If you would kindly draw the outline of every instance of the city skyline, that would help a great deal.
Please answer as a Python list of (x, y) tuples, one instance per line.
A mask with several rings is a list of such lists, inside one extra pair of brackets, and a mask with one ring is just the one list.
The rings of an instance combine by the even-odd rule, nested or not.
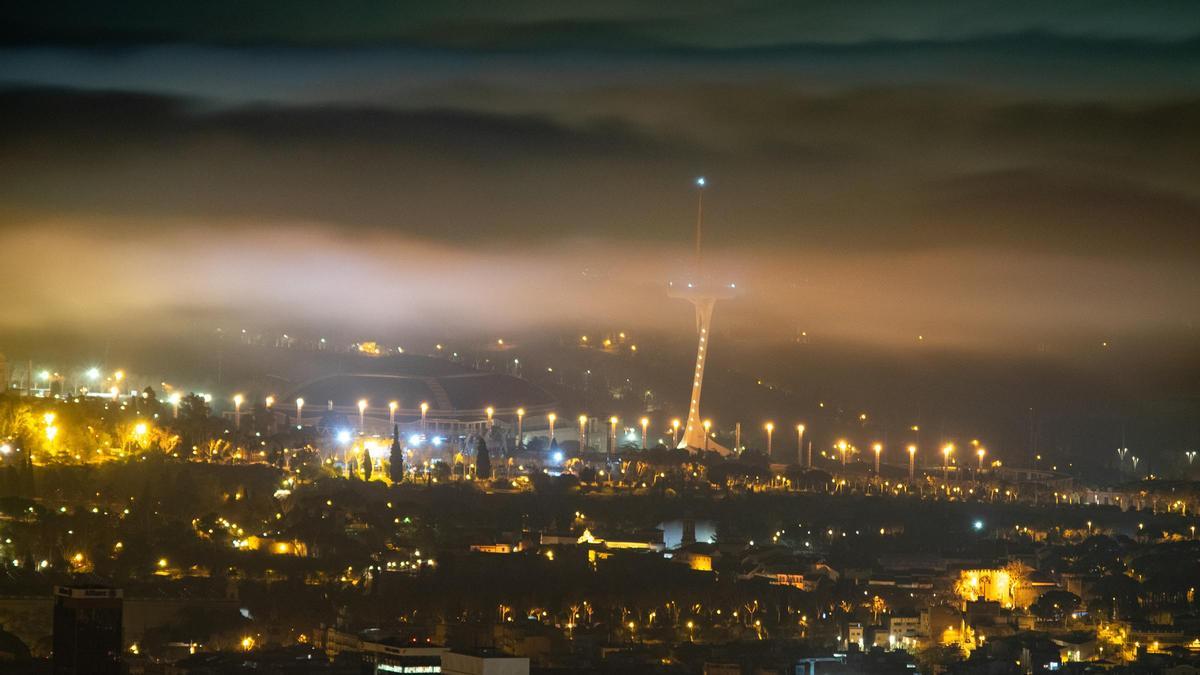
[(1200, 27), (1195, 1), (793, 0), (573, 0), (126, 2), (65, 1), (12, 7), (0, 25), (0, 467), (0, 670), (16, 675), (417, 674), (476, 675), (1043, 675), (1189, 675), (1200, 671)]

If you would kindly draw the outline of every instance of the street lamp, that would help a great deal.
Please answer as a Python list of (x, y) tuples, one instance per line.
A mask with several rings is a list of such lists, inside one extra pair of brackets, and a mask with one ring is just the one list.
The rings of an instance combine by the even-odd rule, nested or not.
[(421, 415), (420, 422), (420, 428), (423, 435), (426, 430), (426, 416), (429, 406), (427, 402), (422, 402), (420, 405), (420, 411)]
[(239, 393), (232, 398), (235, 405), (235, 427), (240, 430), (240, 409), (244, 399), (243, 395)]
[(976, 451), (978, 459), (978, 471), (982, 472), (984, 465), (984, 459), (986, 455), (986, 449), (980, 446)]
[(843, 467), (845, 467), (847, 462), (847, 457), (848, 445), (845, 440), (839, 440), (836, 446), (838, 450), (841, 455), (841, 462)]
[(267, 395), (264, 400), (266, 412), (268, 413), (267, 422), (271, 429), (273, 430), (275, 426), (275, 421), (273, 413), (271, 411), (276, 399), (273, 395)]
[(305, 402), (303, 398), (297, 398), (295, 401), (297, 413), (297, 428), (302, 427), (302, 410)]
[(909, 481), (910, 483), (914, 481), (915, 473), (915, 455), (917, 451), (917, 447), (914, 443), (907, 446), (907, 450), (909, 457)]
[(705, 441), (704, 450), (707, 452), (709, 448), (710, 431), (712, 424), (711, 420), (705, 419), (702, 424), (705, 432)]
[(360, 419), (360, 423), (359, 430), (360, 434), (364, 434), (365, 412), (368, 406), (368, 401), (365, 399), (360, 399), (357, 403)]
[(647, 417), (642, 417), (640, 420), (641, 432), (642, 430), (641, 439), (641, 447), (644, 451), (647, 447), (647, 431), (649, 420)]
[[(804, 424), (797, 424), (796, 428), (798, 440), (798, 445), (797, 464), (800, 464), (804, 455), (804, 450), (803, 437), (806, 428)], [(807, 466), (811, 469), (811, 452), (808, 458)]]
[(549, 426), (549, 438), (552, 443), (555, 439), (555, 424), (557, 417), (556, 413), (552, 412), (547, 415)]
[(523, 418), (525, 414), (525, 410), (523, 407), (519, 407), (516, 412), (517, 417), (516, 442), (518, 448), (522, 447), (523, 435)]
[(950, 456), (954, 450), (953, 444), (948, 443), (942, 448), (943, 460), (943, 482), (948, 483), (948, 469), (950, 458)]
[(395, 415), (398, 408), (398, 401), (390, 401), (388, 405), (389, 411), (389, 425), (394, 427), (395, 423)]
[(610, 426), (610, 454), (616, 451), (615, 450), (617, 445), (617, 433), (616, 428), (619, 420), (617, 416), (611, 416), (609, 420)]
[(488, 406), (485, 411), (487, 418), (487, 425), (490, 430), (493, 425), (494, 409), (492, 406)]
[(1197, 455), (1197, 452), (1193, 450), (1194, 451), (1187, 451), (1184, 453), (1187, 458), (1189, 466), (1191, 466), (1194, 460)]
[(882, 454), (883, 447), (881, 443), (877, 442), (873, 444), (872, 449), (874, 453), (874, 466), (875, 474), (878, 476), (880, 472), (881, 452)]
[(577, 419), (579, 424), (579, 439), (580, 451), (583, 452), (586, 448), (586, 426), (588, 418), (586, 414), (580, 414)]
[(173, 408), (173, 417), (177, 419), (179, 414), (179, 407), (182, 399), (182, 395), (178, 392), (173, 392), (169, 397), (169, 401)]
[(766, 422), (765, 427), (767, 434), (767, 456), (769, 461), (773, 454), (773, 434), (774, 426), (773, 422)]
[(678, 443), (678, 432), (681, 425), (681, 421), (677, 418), (672, 420), (671, 424), (672, 428), (672, 448), (677, 447)]

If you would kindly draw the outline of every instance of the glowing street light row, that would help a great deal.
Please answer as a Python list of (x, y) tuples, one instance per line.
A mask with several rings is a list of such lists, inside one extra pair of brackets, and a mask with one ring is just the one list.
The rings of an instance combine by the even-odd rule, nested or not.
[[(952, 456), (956, 450), (956, 446), (952, 443), (947, 443), (941, 447), (943, 475), (943, 480), (948, 479), (948, 471)], [(916, 444), (910, 444), (905, 447), (908, 457), (909, 480), (915, 479), (915, 458), (918, 448)], [(971, 444), (974, 449), (978, 464), (978, 471), (983, 471), (987, 451), (978, 440), (972, 440)], [(846, 466), (849, 453), (852, 447), (846, 440), (842, 439), (836, 442), (834, 447), (840, 455), (842, 465)], [(876, 442), (871, 445), (871, 449), (874, 455), (874, 468), (877, 475), (880, 471), (881, 460), (884, 447), (882, 443)], [(798, 425), (798, 433), (802, 443), (803, 425)], [(768, 422), (767, 427), (769, 435), (773, 425)], [(811, 466), (811, 455), (810, 453), (809, 465)], [(768, 448), (771, 443), (768, 439)]]
[[(648, 446), (649, 417), (639, 418), (641, 447), (645, 450)], [(942, 447), (944, 477), (948, 477), (950, 458), (955, 450), (954, 444), (948, 443)], [(369, 407), (368, 399), (360, 399), (356, 406), (359, 412), (359, 430), (362, 434), (365, 424), (365, 413)], [(767, 455), (772, 456), (775, 422), (769, 421), (764, 424), (767, 435)], [(986, 449), (975, 440), (971, 443), (975, 450), (979, 470), (983, 471)], [(240, 429), (240, 409), (246, 398), (240, 393), (234, 395), (232, 400), (235, 406), (235, 423)], [(834, 445), (841, 456), (842, 465), (846, 466), (850, 445), (844, 440), (840, 440)], [(883, 449), (883, 445), (877, 442), (872, 445), (875, 471), (879, 473)], [(910, 479), (914, 478), (916, 445), (907, 445)], [(558, 414), (550, 411), (547, 416), (550, 439), (555, 439)], [(523, 423), (526, 412), (523, 407), (516, 410), (518, 439), (523, 435)], [(588, 417), (585, 413), (578, 416), (580, 442), (584, 442)], [(677, 445), (681, 421), (677, 418), (671, 421), (672, 445)], [(798, 450), (803, 453), (803, 439), (806, 428), (805, 423), (796, 424)], [(424, 431), (429, 406), (427, 402), (422, 402), (419, 407), (421, 415), (421, 427)], [(399, 405), (397, 401), (389, 401), (388, 406), (390, 423), (395, 424), (395, 415)], [(489, 429), (494, 425), (495, 408), (489, 405), (485, 410)], [(176, 417), (181, 399), (179, 393), (173, 393), (170, 398)], [(609, 420), (611, 427), (610, 432), (615, 439), (619, 418), (613, 415)], [(301, 417), (305, 401), (298, 397), (295, 401), (298, 421)], [(706, 444), (712, 427), (711, 419), (701, 423), (705, 430)], [(271, 408), (275, 402), (275, 396), (266, 396), (265, 401), (267, 409)], [(807, 466), (812, 467), (811, 447), (807, 457)], [(1195, 456), (1195, 452), (1186, 453), (1190, 464)], [(118, 376), (124, 375), (118, 370)]]
[[(648, 428), (651, 421), (647, 416), (639, 419), (641, 448), (648, 448)], [(942, 447), (944, 477), (948, 475), (948, 466), (955, 447), (951, 442)], [(772, 456), (775, 422), (769, 421), (764, 424), (767, 435), (767, 455)], [(357, 403), (359, 414), (359, 430), (361, 434), (365, 424), (365, 413), (369, 406), (367, 399), (360, 399)], [(978, 461), (978, 469), (982, 472), (986, 450), (976, 439), (972, 442)], [(872, 444), (875, 472), (879, 473), (883, 447), (881, 442)], [(846, 465), (850, 446), (844, 439), (834, 444), (841, 456), (842, 465)], [(547, 416), (550, 440), (556, 437), (557, 412), (549, 412)], [(233, 396), (235, 408), (235, 423), (240, 429), (240, 409), (245, 400), (241, 393)], [(915, 473), (915, 456), (917, 449), (915, 445), (909, 445), (906, 449), (909, 455), (909, 472), (911, 480)], [(526, 412), (524, 408), (517, 408), (517, 437), (523, 435), (523, 423)], [(580, 414), (578, 418), (579, 426), (579, 437), (582, 443), (586, 435), (587, 414)], [(796, 425), (798, 449), (803, 452), (803, 437), (807, 427), (802, 423)], [(671, 421), (673, 447), (677, 443), (681, 421), (677, 418)], [(395, 414), (400, 404), (392, 400), (388, 405), (390, 423), (395, 424)], [(429, 406), (427, 402), (422, 402), (419, 407), (421, 415), (421, 426), (424, 430)], [(489, 429), (494, 425), (495, 408), (489, 405), (485, 410)], [(297, 398), (295, 402), (297, 410), (297, 419), (301, 417), (305, 402), (303, 398)], [(615, 438), (619, 418), (613, 415), (609, 420), (612, 434)], [(170, 398), (177, 418), (180, 396), (176, 392)], [(712, 420), (704, 420), (703, 425), (707, 439), (711, 430)], [(265, 398), (266, 408), (271, 408), (275, 401), (273, 395)], [(1187, 453), (1190, 464), (1195, 456), (1195, 452)], [(811, 447), (806, 462), (811, 468)]]
[[(369, 407), (369, 400), (360, 398), (356, 404), (359, 414), (359, 429), (362, 433), (365, 423), (365, 414)], [(235, 424), (240, 428), (241, 405), (246, 401), (245, 396), (239, 393), (231, 397), (235, 407)], [(643, 448), (648, 447), (648, 429), (650, 421), (649, 417), (643, 417), (638, 421), (641, 428), (641, 443)], [(550, 437), (554, 438), (556, 434), (557, 413), (551, 412), (547, 414)], [(521, 435), (526, 410), (522, 407), (515, 411), (517, 418), (517, 436)], [(400, 408), (398, 402), (393, 400), (388, 403), (389, 422), (394, 424), (396, 411)], [(677, 442), (678, 432), (682, 422), (676, 418), (671, 421), (673, 445)], [(484, 409), (489, 428), (494, 425), (495, 409), (492, 405)], [(179, 393), (173, 393), (170, 398), (177, 418), (182, 397)], [(586, 426), (588, 418), (587, 414), (579, 414), (580, 438), (586, 435)], [(429, 407), (428, 402), (422, 402), (419, 407), (422, 427), (424, 427)], [(294, 400), (298, 419), (302, 417), (305, 400), (301, 397)], [(277, 400), (274, 396), (268, 396), (264, 398), (266, 408), (271, 409)], [(609, 419), (614, 429), (619, 419), (614, 415)], [(711, 421), (706, 421), (705, 428), (707, 432), (711, 426)]]

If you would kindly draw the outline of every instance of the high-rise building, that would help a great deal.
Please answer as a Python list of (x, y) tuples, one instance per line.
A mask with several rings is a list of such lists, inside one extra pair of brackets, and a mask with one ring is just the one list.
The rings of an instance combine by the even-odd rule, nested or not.
[(54, 675), (119, 675), (121, 671), (123, 594), (122, 590), (98, 585), (56, 586), (54, 602), (53, 671)]

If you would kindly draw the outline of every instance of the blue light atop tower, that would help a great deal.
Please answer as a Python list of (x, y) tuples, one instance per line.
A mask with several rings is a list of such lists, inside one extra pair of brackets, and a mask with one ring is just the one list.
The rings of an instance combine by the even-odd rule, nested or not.
[(702, 188), (706, 186), (706, 177), (701, 176), (695, 179), (695, 183), (698, 187)]

